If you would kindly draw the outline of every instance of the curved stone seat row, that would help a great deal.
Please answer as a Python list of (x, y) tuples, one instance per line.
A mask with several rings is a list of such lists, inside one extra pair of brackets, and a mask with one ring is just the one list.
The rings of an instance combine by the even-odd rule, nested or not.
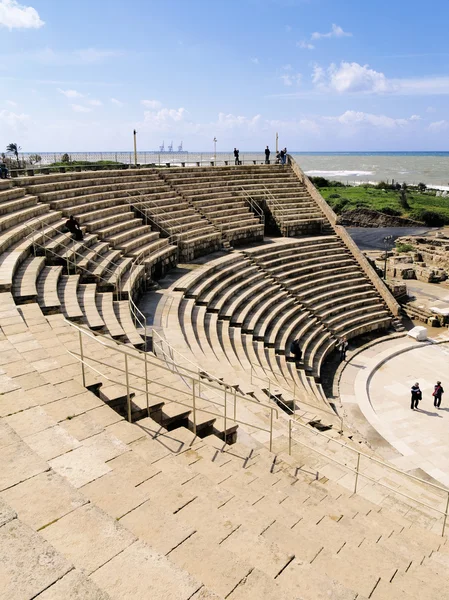
[[(0, 190), (0, 288), (12, 291), (17, 303), (36, 302), (48, 314), (61, 311), (70, 319), (84, 321), (94, 329), (100, 329), (115, 338), (143, 345), (145, 341), (132, 323), (131, 317), (126, 315), (122, 305), (134, 290), (138, 290), (146, 276), (151, 276), (156, 270), (161, 273), (176, 262), (176, 249), (147, 226), (142, 226), (140, 220), (134, 218), (134, 213), (127, 207), (127, 220), (119, 221), (126, 226), (124, 231), (112, 224), (107, 228), (90, 225), (88, 229), (83, 221), (84, 239), (78, 242), (64, 231), (65, 216), (59, 211), (52, 211), (48, 204), (39, 203), (36, 197), (27, 195), (23, 188), (15, 187), (7, 180)], [(132, 260), (143, 250), (151, 255), (137, 268), (131, 272)]]

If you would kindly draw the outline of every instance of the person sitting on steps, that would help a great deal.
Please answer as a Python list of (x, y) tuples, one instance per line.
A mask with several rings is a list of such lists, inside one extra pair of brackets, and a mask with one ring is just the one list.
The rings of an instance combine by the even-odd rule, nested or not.
[(296, 367), (298, 368), (300, 362), (302, 357), (302, 353), (299, 342), (299, 339), (296, 339), (292, 341), (290, 348), (290, 352), (294, 355)]
[(66, 221), (65, 226), (72, 235), (74, 239), (78, 241), (82, 241), (83, 239), (83, 233), (78, 222), (73, 215)]

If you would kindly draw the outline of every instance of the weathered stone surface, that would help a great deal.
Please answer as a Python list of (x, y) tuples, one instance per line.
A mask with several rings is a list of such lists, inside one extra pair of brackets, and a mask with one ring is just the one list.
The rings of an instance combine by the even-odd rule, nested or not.
[(92, 452), (90, 448), (80, 447), (70, 452), (49, 461), (49, 465), (58, 473), (62, 476), (67, 478), (72, 485), (78, 488), (98, 478), (107, 473), (112, 469), (99, 457), (95, 456)]
[(57, 425), (26, 437), (24, 440), (39, 456), (45, 460), (49, 460), (72, 450), (80, 446), (80, 442), (73, 437), (59, 425)]
[(103, 510), (109, 515), (115, 518), (120, 518), (140, 505), (149, 498), (149, 493), (142, 486), (136, 487), (129, 482), (126, 474), (118, 474), (114, 472), (110, 472), (83, 487), (81, 491), (90, 501)]
[(1, 497), (0, 499), (0, 527), (5, 524), (17, 517), (16, 513), (11, 506), (9, 506)]
[(148, 543), (156, 551), (162, 554), (167, 554), (194, 533), (195, 529), (182, 523), (182, 519), (178, 519), (168, 511), (164, 510), (164, 506), (151, 501), (147, 501), (127, 514), (121, 519), (121, 523), (136, 535), (140, 539)]
[(96, 584), (81, 571), (77, 570), (73, 570), (38, 596), (39, 600), (108, 600), (110, 596), (98, 588)]
[(135, 540), (134, 536), (113, 519), (97, 508), (90, 505), (85, 505), (63, 517), (56, 522), (41, 530), (41, 534), (59, 551), (70, 560), (77, 568), (81, 568), (91, 573), (120, 553)]
[(88, 501), (61, 477), (53, 471), (47, 471), (29, 479), (5, 491), (1, 495), (17, 512), (20, 520), (37, 530), (59, 519), (84, 504)]
[(5, 600), (33, 598), (70, 571), (72, 565), (38, 534), (16, 519), (0, 527), (0, 599)]
[(5, 421), (23, 438), (34, 434), (56, 425), (56, 421), (49, 416), (42, 407), (38, 406), (20, 412), (5, 418)]
[(96, 584), (108, 593), (113, 600), (138, 599), (151, 598), (169, 600), (188, 600), (198, 590), (202, 587), (201, 582), (195, 580), (192, 576), (176, 567), (170, 560), (156, 553), (141, 541), (129, 546), (126, 550), (93, 573), (91, 577)]
[(5, 420), (0, 420), (0, 449), (11, 444), (17, 443), (21, 441), (20, 437), (16, 433)]
[(1, 449), (0, 450), (0, 491), (4, 490), (39, 473), (49, 469), (48, 464), (34, 453), (24, 442), (11, 444)]

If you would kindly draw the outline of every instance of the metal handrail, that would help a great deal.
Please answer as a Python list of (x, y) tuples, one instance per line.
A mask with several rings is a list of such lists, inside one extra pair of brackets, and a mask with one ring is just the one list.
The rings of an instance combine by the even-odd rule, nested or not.
[[(123, 386), (123, 381), (116, 381), (109, 374), (103, 373), (91, 365), (88, 361), (113, 369), (125, 374), (127, 394), (127, 405), (128, 421), (132, 422), (131, 405), (131, 389), (141, 392), (146, 394), (148, 416), (150, 412), (149, 408), (148, 371), (148, 366), (153, 365), (163, 370), (172, 372), (170, 368), (166, 366), (155, 356), (153, 361), (149, 353), (136, 350), (131, 353), (128, 348), (126, 350), (121, 348), (122, 344), (115, 342), (111, 346), (111, 340), (99, 334), (95, 335), (91, 332), (69, 321), (65, 320), (68, 325), (78, 331), (80, 349), (79, 353), (72, 351), (67, 351), (81, 363), (83, 387), (86, 387), (86, 367), (94, 371), (109, 381)], [(224, 414), (208, 413), (224, 419), (225, 423), (224, 431), (226, 436), (226, 422), (230, 417), (234, 422), (249, 425), (270, 434), (270, 452), (272, 448), (273, 430), (273, 422), (274, 416), (278, 419), (278, 410), (271, 406), (243, 396), (234, 389), (232, 393), (233, 399), (233, 417), (227, 416), (228, 388), (221, 388), (209, 382), (201, 382), (198, 374), (183, 367), (185, 372), (182, 376), (190, 380), (192, 392), (192, 404), (194, 424), (194, 431), (196, 435), (196, 398), (201, 396), (201, 389), (196, 390), (196, 385), (202, 383), (204, 388), (224, 393), (224, 400), (223, 404), (207, 397), (207, 402), (224, 408)], [(237, 418), (237, 411), (239, 404), (236, 400), (247, 402), (267, 409), (270, 414), (270, 429), (265, 429)], [(86, 355), (86, 349), (83, 343), (83, 335), (99, 344), (124, 356), (124, 369), (115, 365), (111, 365), (106, 362), (95, 357)], [(128, 359), (137, 360), (144, 364), (144, 373), (135, 373), (130, 371)], [(145, 380), (145, 389), (140, 388), (130, 381), (130, 376)], [(186, 394), (186, 390), (163, 385), (168, 389)], [(170, 398), (164, 399), (180, 404), (184, 404), (178, 399)], [(161, 394), (151, 392), (152, 395), (164, 398)]]
[[(288, 451), (291, 456), (292, 441), (301, 445), (352, 472), (356, 475), (354, 485), (354, 493), (357, 493), (358, 480), (359, 476), (363, 477), (368, 480), (423, 506), (444, 516), (442, 531), (442, 536), (444, 536), (447, 518), (449, 514), (449, 489), (443, 487), (410, 474), (397, 468), (392, 465), (358, 450), (336, 439), (330, 437), (321, 432), (314, 430), (313, 432), (305, 425), (295, 420), (289, 419)], [(409, 479), (447, 494), (446, 509), (443, 511), (428, 504), (384, 483), (373, 478), (360, 471), (360, 461), (362, 457), (368, 460), (397, 473), (404, 476)], [(301, 440), (293, 438), (292, 431), (292, 422), (304, 428), (310, 433), (324, 437), (329, 442), (333, 442), (357, 455), (357, 461), (356, 468), (353, 468), (314, 447), (310, 446)]]
[[(53, 239), (46, 230), (50, 229), (57, 234), (69, 236), (69, 234), (51, 225), (46, 223), (38, 218), (37, 219), (41, 226), (41, 230), (37, 230), (28, 225), (27, 226), (33, 235), (32, 242), (34, 247), (36, 246), (42, 249), (46, 253), (50, 253), (59, 258), (61, 258), (59, 254), (54, 250), (48, 248), (40, 242), (36, 241), (35, 236), (40, 234), (44, 239), (44, 244), (46, 239), (51, 240)], [(115, 287), (117, 297), (121, 297), (121, 276), (118, 264), (112, 261), (109, 263), (117, 268), (117, 272), (115, 272), (109, 267), (104, 267), (103, 271), (109, 274), (116, 279)], [(73, 264), (76, 273), (77, 266), (76, 257), (84, 260), (84, 255), (75, 248), (70, 248), (63, 244), (64, 250), (69, 251), (75, 256), (73, 261), (66, 257), (67, 271), (70, 275), (70, 264)], [(97, 266), (101, 263), (95, 259), (102, 256), (97, 251), (93, 251), (90, 247), (77, 240), (73, 240), (70, 236), (67, 241), (74, 242), (80, 247), (88, 252), (94, 252), (94, 257), (88, 261)], [(109, 280), (102, 275), (95, 276), (99, 279), (110, 285)]]
[[(157, 228), (163, 233), (165, 234), (169, 241), (169, 243), (176, 245), (180, 236), (179, 234), (172, 234), (162, 225), (159, 222), (154, 216), (148, 216), (145, 210), (152, 208), (145, 205), (143, 211), (132, 199), (140, 196), (145, 198), (144, 205), (154, 203), (158, 201), (149, 199), (144, 193), (137, 189), (137, 194), (133, 195), (126, 191), (127, 196), (126, 199), (130, 205), (132, 207), (145, 217), (146, 225), (148, 220), (152, 221)], [(156, 205), (157, 207), (162, 208), (162, 206)]]
[(264, 225), (265, 223), (265, 215), (262, 209), (257, 202), (248, 192), (242, 185), (241, 187), (242, 192), (243, 190), (245, 200), (248, 202), (251, 208), (256, 213), (260, 220), (260, 223)]
[[(201, 368), (200, 366), (186, 357), (169, 343), (160, 333), (153, 329), (152, 333), (153, 337), (153, 349), (158, 348), (165, 357), (169, 357), (174, 366), (179, 366), (174, 360), (174, 356), (177, 355), (184, 361), (193, 366), (196, 373), (203, 377), (213, 381), (216, 381), (218, 385), (227, 387), (229, 389), (234, 388), (229, 384), (225, 384), (222, 380)], [(166, 344), (169, 351), (168, 353), (163, 349), (162, 344)], [(160, 343), (154, 342), (154, 336), (156, 336), (160, 339)]]
[[(271, 384), (278, 385), (273, 380), (266, 375), (262, 376), (255, 374), (255, 367), (263, 369), (261, 365), (257, 365), (249, 361), (250, 366), (250, 382), (253, 383), (253, 377), (269, 383), (268, 391), (269, 395), (273, 397), (283, 405), (288, 413), (293, 412), (293, 416), (296, 420), (296, 399), (299, 404), (305, 405), (312, 408), (316, 411), (321, 411), (321, 412), (339, 420), (340, 422), (340, 434), (344, 433), (343, 432), (344, 420), (343, 416), (333, 411), (324, 409), (296, 397), (296, 393), (298, 386), (294, 378), (292, 378), (293, 382), (293, 411), (284, 403), (280, 397), (271, 391)], [(273, 372), (276, 374), (284, 376), (282, 372)]]
[[(172, 240), (170, 243), (176, 244), (181, 241), (186, 232), (186, 226), (184, 223), (180, 223), (178, 218), (172, 219), (175, 222), (175, 226), (180, 227), (182, 231), (171, 234), (164, 226), (160, 224), (158, 219), (154, 215), (150, 217), (143, 211), (137, 206), (133, 204), (132, 199), (127, 201), (132, 205), (147, 218), (153, 221), (155, 225), (159, 228)], [(127, 193), (130, 198), (133, 198), (139, 196), (145, 198), (144, 203), (150, 204), (155, 206), (155, 207), (164, 209), (164, 206), (159, 203), (158, 200), (149, 199), (147, 195), (138, 189), (138, 193), (134, 196), (128, 193)], [(145, 208), (151, 209), (151, 206)]]

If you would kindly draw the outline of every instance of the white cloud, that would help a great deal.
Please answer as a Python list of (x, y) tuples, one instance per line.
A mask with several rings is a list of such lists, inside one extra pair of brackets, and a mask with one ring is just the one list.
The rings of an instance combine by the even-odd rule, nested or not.
[(45, 22), (40, 19), (38, 12), (32, 7), (22, 5), (17, 2), (17, 0), (0, 0), (0, 25), (6, 27), (10, 30), (15, 28), (19, 29), (38, 28), (42, 27)]
[(162, 103), (160, 101), (154, 100), (143, 100), (142, 99), (141, 104), (147, 108), (154, 110), (156, 110), (162, 107)]
[(292, 69), (292, 68), (291, 64), (287, 64), (283, 66), (282, 69), (286, 71), (291, 71)]
[(436, 122), (432, 122), (428, 127), (429, 130), (433, 132), (437, 132), (447, 130), (449, 126), (449, 122), (446, 120), (441, 120)]
[(91, 112), (93, 110), (90, 108), (82, 105), (76, 104), (71, 104), (71, 107), (74, 112), (85, 113)]
[(216, 124), (218, 128), (231, 129), (244, 126), (244, 127), (255, 128), (261, 121), (261, 115), (255, 115), (254, 117), (250, 118), (243, 116), (239, 116), (220, 112), (218, 116), (218, 120)]
[(436, 111), (436, 109), (432, 106), (428, 106), (426, 110), (427, 113), (435, 113)]
[(254, 58), (250, 58), (250, 61), (254, 64), (258, 65), (259, 63), (259, 59), (256, 57), (252, 57)]
[(421, 120), (421, 116), (414, 114), (415, 115), (410, 115), (412, 116), (408, 119), (411, 121), (419, 121)]
[(297, 73), (298, 74), (292, 74), (288, 73), (280, 76), (280, 78), (286, 86), (293, 86), (294, 84), (299, 85), (301, 81), (301, 74)]
[(406, 95), (436, 95), (449, 94), (449, 77), (397, 78), (387, 78), (385, 74), (375, 70), (366, 65), (360, 65), (359, 63), (342, 61), (339, 65), (331, 64), (326, 70), (318, 65), (313, 66), (312, 81), (319, 90), (326, 91), (334, 91), (341, 94), (346, 93), (352, 93)]
[(298, 42), (297, 41), (297, 46), (303, 49), (313, 50), (315, 47), (314, 45), (310, 43), (303, 40), (304, 41)]
[(178, 123), (184, 120), (187, 114), (186, 108), (182, 108), (175, 109), (163, 108), (158, 111), (144, 111), (144, 122), (151, 127), (155, 129), (164, 129), (168, 126), (172, 126), (174, 123)]
[(88, 104), (92, 106), (102, 106), (103, 104), (100, 100), (94, 99), (90, 99), (92, 100), (88, 100)]
[(326, 88), (341, 93), (380, 93), (390, 91), (394, 88), (383, 73), (373, 70), (367, 65), (361, 65), (357, 63), (349, 63), (342, 61), (338, 67), (333, 63), (325, 72), (320, 66), (315, 66), (312, 77), (313, 82), (321, 88)]
[(111, 98), (110, 100), (112, 104), (116, 105), (117, 107), (121, 107), (125, 104), (124, 103), (115, 98)]
[(57, 91), (62, 94), (67, 98), (80, 98), (85, 96), (79, 92), (75, 90), (65, 90), (58, 88), (58, 90)]
[(325, 33), (313, 32), (311, 38), (312, 40), (316, 40), (324, 38), (330, 38), (334, 37), (336, 38), (347, 37), (351, 37), (353, 33), (345, 32), (339, 25), (333, 24), (330, 32)]
[(379, 127), (391, 129), (392, 128), (406, 126), (411, 121), (416, 119), (406, 119), (402, 118), (396, 119), (383, 115), (379, 115), (352, 110), (348, 110), (340, 116), (334, 117), (328, 117), (327, 119), (331, 121), (336, 121), (341, 124), (350, 126), (355, 125)]
[(16, 107), (17, 105), (17, 103), (11, 100), (6, 100), (6, 104), (10, 105), (8, 106)]
[(11, 130), (17, 131), (17, 130), (22, 128), (30, 119), (29, 115), (25, 114), (18, 114), (4, 109), (0, 111), (0, 122), (5, 126)]

